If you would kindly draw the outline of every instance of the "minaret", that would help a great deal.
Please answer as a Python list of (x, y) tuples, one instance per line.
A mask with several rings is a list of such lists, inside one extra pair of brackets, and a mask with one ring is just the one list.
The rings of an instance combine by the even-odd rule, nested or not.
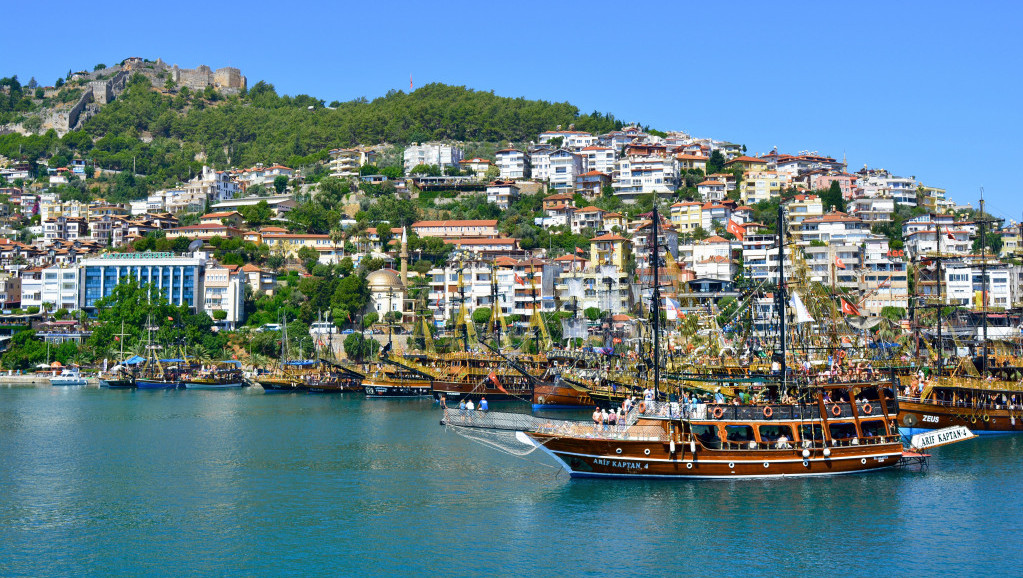
[(402, 231), (400, 257), (401, 261), (400, 268), (400, 275), (402, 284), (405, 288), (408, 286), (407, 275), (408, 254), (407, 243), (407, 234), (406, 229), (403, 225)]

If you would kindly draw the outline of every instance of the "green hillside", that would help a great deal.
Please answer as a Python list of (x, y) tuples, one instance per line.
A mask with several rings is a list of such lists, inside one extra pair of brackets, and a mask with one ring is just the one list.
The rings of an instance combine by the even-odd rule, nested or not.
[(261, 81), (242, 94), (225, 98), (211, 89), (201, 92), (172, 88), (169, 94), (154, 90), (146, 78), (135, 75), (125, 93), (86, 122), (83, 129), (59, 138), (53, 133), (25, 137), (14, 134), (0, 136), (0, 155), (32, 161), (41, 156), (56, 155), (58, 163), (77, 153), (104, 168), (120, 170), (133, 168), (146, 179), (115, 189), (112, 200), (189, 178), (207, 163), (217, 167), (248, 166), (258, 163), (282, 163), (295, 168), (325, 159), (330, 148), (379, 143), (406, 144), (413, 141), (446, 140), (496, 142), (520, 142), (530, 140), (542, 131), (572, 124), (579, 130), (606, 132), (624, 125), (611, 115), (598, 113), (583, 114), (572, 104), (502, 97), (457, 86), (430, 84), (409, 93), (394, 91), (373, 100), (359, 99), (326, 107), (323, 101), (306, 95), (278, 95), (272, 85)]

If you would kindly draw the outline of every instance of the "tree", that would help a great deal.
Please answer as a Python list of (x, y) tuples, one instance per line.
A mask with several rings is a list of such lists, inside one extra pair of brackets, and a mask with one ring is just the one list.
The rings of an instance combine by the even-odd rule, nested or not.
[(319, 258), (319, 254), (317, 250), (307, 246), (304, 246), (298, 249), (297, 255), (299, 259), (308, 272), (311, 272), (313, 267), (315, 266)]
[(362, 361), (369, 358), (376, 353), (380, 346), (376, 340), (372, 339), (367, 339), (360, 333), (352, 333), (344, 340), (343, 345), (345, 352), (349, 359), (357, 361)]
[(219, 321), (224, 321), (227, 317), (227, 311), (223, 310), (214, 310), (213, 313), (213, 319)]
[(717, 149), (712, 152), (706, 165), (708, 174), (720, 173), (723, 169), (726, 162), (727, 162), (723, 154)]
[(284, 175), (279, 175), (274, 178), (273, 185), (278, 194), (283, 194), (288, 186), (288, 177)]
[(436, 165), (418, 164), (410, 171), (410, 175), (435, 176), (441, 176), (441, 169)]
[(488, 323), (491, 317), (492, 313), (491, 308), (487, 307), (479, 307), (474, 310), (472, 316), (472, 322), (479, 324), (483, 324)]
[(597, 321), (601, 319), (604, 315), (603, 311), (596, 307), (588, 307), (583, 312), (584, 316), (589, 320), (593, 321)]
[(383, 250), (386, 251), (389, 243), (393, 237), (391, 225), (388, 223), (382, 223), (376, 226), (378, 236), (380, 240)]
[(836, 211), (844, 212), (846, 207), (840, 184), (837, 180), (833, 180), (828, 190), (818, 192), (826, 212), (829, 207), (833, 207)]
[(269, 224), (273, 218), (273, 212), (265, 200), (261, 200), (254, 205), (240, 207), (240, 212), (244, 218), (248, 226), (254, 228)]

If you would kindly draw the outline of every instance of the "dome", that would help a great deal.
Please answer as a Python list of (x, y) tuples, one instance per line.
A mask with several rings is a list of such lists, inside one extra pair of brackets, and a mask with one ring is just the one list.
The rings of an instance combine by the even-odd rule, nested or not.
[(374, 291), (378, 292), (392, 290), (403, 290), (404, 288), (398, 273), (391, 269), (381, 269), (370, 273), (367, 277), (367, 281), (370, 291)]

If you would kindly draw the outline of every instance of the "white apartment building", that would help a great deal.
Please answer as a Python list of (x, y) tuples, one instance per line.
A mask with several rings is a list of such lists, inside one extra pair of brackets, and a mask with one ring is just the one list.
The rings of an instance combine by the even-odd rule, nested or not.
[(569, 189), (574, 189), (575, 181), (576, 177), (584, 172), (582, 166), (582, 160), (580, 155), (574, 153), (563, 149), (559, 149), (550, 153), (549, 158), (549, 174), (548, 179), (551, 188), (564, 190)]
[(880, 222), (887, 222), (891, 220), (891, 216), (895, 209), (895, 201), (890, 197), (861, 197), (849, 201), (847, 205), (849, 212), (867, 222), (873, 223)]
[(52, 304), (52, 310), (62, 309), (75, 310), (79, 309), (79, 299), (81, 285), (80, 276), (80, 268), (76, 266), (51, 266), (43, 269), (38, 276), (34, 275), (25, 276), (22, 281), (22, 308), (37, 306), (41, 308), (46, 303)]
[(524, 179), (530, 177), (530, 169), (529, 158), (523, 150), (515, 149), (504, 149), (495, 152), (495, 162), (500, 172), (499, 178), (505, 180)]
[(204, 166), (201, 174), (188, 182), (184, 188), (186, 196), (193, 198), (202, 198), (211, 202), (217, 202), (232, 199), (241, 189), (233, 179), (230, 173), (222, 171), (216, 171), (210, 167)]
[(372, 165), (376, 163), (377, 159), (377, 153), (371, 149), (355, 148), (349, 149), (334, 149), (329, 152), (329, 159), (328, 168), (332, 177), (343, 178), (359, 176), (362, 165)]
[(511, 180), (499, 180), (491, 183), (486, 187), (487, 200), (503, 210), (508, 209), (512, 203), (519, 197), (519, 188)]
[(677, 180), (677, 169), (673, 159), (653, 155), (651, 156), (628, 156), (617, 161), (613, 177), (612, 186), (615, 190), (615, 194), (621, 196), (623, 201), (634, 202), (642, 195), (651, 193), (668, 194), (674, 191)]
[(940, 235), (934, 227), (928, 230), (917, 230), (903, 235), (906, 253), (914, 257), (919, 257), (930, 254), (939, 254), (950, 256), (964, 256), (969, 254), (972, 248), (972, 243), (969, 231), (960, 229), (940, 227)]
[(615, 149), (609, 147), (595, 146), (587, 146), (579, 151), (583, 161), (583, 172), (596, 171), (609, 175), (613, 173), (616, 165), (616, 158)]
[(726, 185), (723, 181), (711, 180), (706, 180), (697, 184), (697, 190), (704, 201), (717, 202), (724, 200), (727, 194)]
[(414, 144), (406, 148), (404, 152), (404, 169), (406, 174), (410, 174), (413, 168), (419, 165), (437, 165), (442, 171), (447, 167), (451, 166), (458, 167), (460, 162), (464, 157), (463, 151), (456, 146), (437, 143), (425, 143), (423, 144)]
[[(244, 274), (238, 266), (223, 266), (210, 264), (205, 270), (203, 278), (203, 310), (221, 327), (232, 330), (244, 321), (244, 290), (246, 281)], [(222, 320), (216, 320), (215, 311), (224, 311), (228, 317)]]
[(916, 193), (918, 184), (914, 178), (895, 177), (886, 171), (879, 171), (868, 171), (865, 175), (861, 170), (858, 185), (858, 196), (873, 197), (879, 197), (883, 196), (892, 198), (895, 203), (910, 206), (917, 206)]
[(597, 144), (598, 137), (586, 132), (576, 131), (571, 130), (567, 131), (556, 130), (542, 133), (538, 136), (538, 143), (543, 144), (549, 144), (553, 140), (558, 138), (562, 139), (560, 147), (575, 151)]

